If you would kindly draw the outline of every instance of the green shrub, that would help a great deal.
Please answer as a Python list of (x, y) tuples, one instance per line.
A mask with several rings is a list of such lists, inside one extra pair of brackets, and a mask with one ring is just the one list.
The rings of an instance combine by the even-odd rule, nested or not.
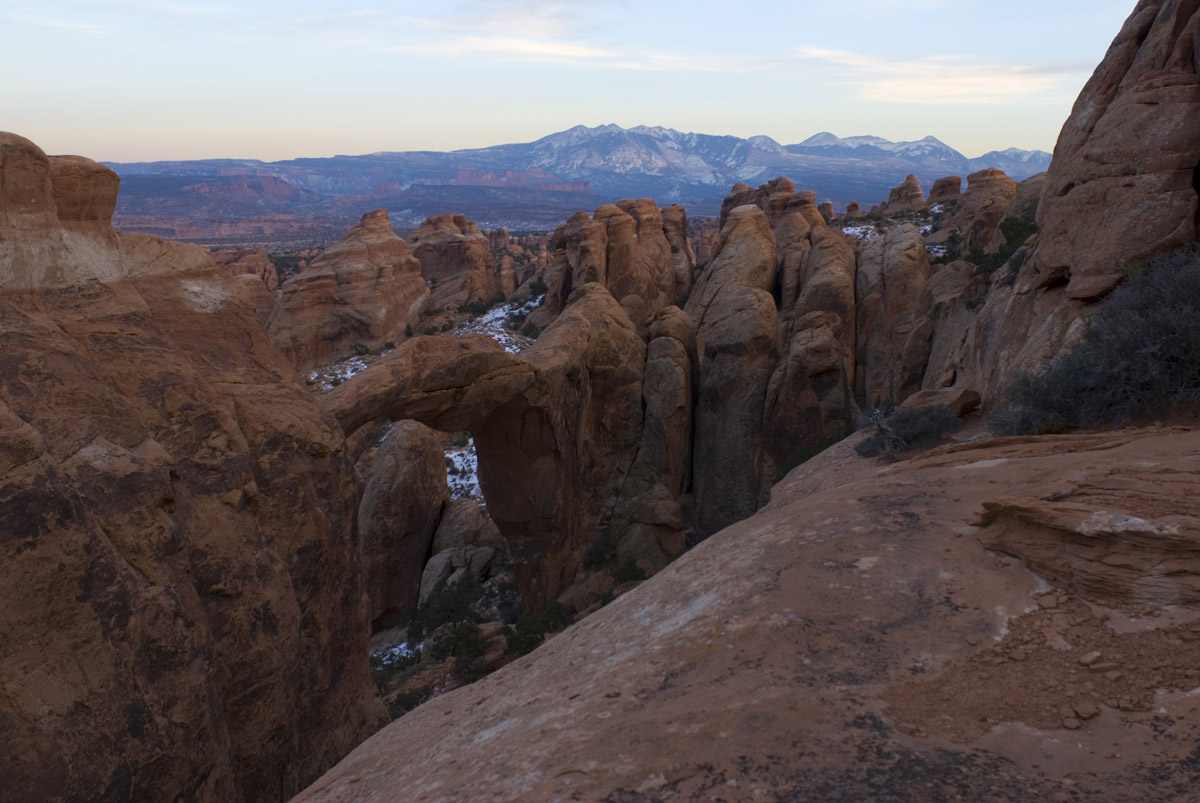
[[(384, 345), (384, 350), (393, 350), (397, 347), (393, 341), (387, 341)], [(411, 333), (411, 326), (408, 326), (407, 329), (408, 333)]]
[(539, 337), (542, 331), (539, 327), (532, 323), (527, 323), (520, 329), (520, 334), (528, 338), (535, 340)]
[(423, 334), (428, 335), (434, 335), (438, 333), (438, 327), (431, 325), (424, 327)]
[(407, 630), (407, 637), (410, 643), (420, 642), (427, 635), (443, 625), (465, 621), (473, 623), (479, 622), (481, 618), (475, 609), (484, 594), (484, 589), (468, 576), (453, 584), (447, 583), (441, 585), (432, 593), (423, 605), (408, 610), (402, 623)]
[(864, 457), (884, 456), (891, 458), (911, 449), (932, 446), (947, 432), (957, 429), (960, 424), (958, 416), (946, 405), (932, 404), (911, 408), (902, 408), (890, 415), (875, 422), (875, 431), (866, 439), (855, 446), (856, 453)]
[(505, 638), (505, 652), (512, 655), (521, 656), (531, 652), (544, 641), (546, 634), (558, 632), (573, 624), (573, 616), (567, 608), (556, 601), (551, 601), (541, 613), (526, 616), (517, 621), (516, 626), (507, 626), (501, 631)]
[(351, 345), (351, 351), (354, 356), (365, 356), (371, 353), (371, 348), (360, 342), (356, 342)]
[(1003, 392), (1003, 405), (989, 417), (989, 425), (1003, 435), (1055, 432), (1072, 427), (1121, 426), (1153, 418), (1169, 410), (1200, 405), (1200, 253), (1190, 250), (1151, 263), (1145, 270), (1130, 274), (1087, 322), (1080, 341), (1039, 371), (1017, 373)]
[(417, 707), (431, 698), (433, 694), (432, 688), (428, 686), (422, 686), (407, 691), (398, 693), (388, 707), (389, 714), (392, 719), (397, 719)]
[(543, 295), (547, 292), (548, 288), (547, 284), (541, 276), (539, 276), (534, 278), (530, 285), (530, 290), (533, 296), (539, 296)]
[(640, 568), (632, 557), (628, 557), (620, 564), (612, 569), (611, 574), (615, 583), (618, 585), (629, 582), (642, 581), (647, 579), (645, 571)]
[(411, 324), (406, 324), (404, 334), (406, 338), (410, 338), (414, 336), (414, 332), (413, 328)]
[(483, 660), (487, 645), (476, 624), (468, 621), (461, 621), (449, 626), (435, 639), (430, 648), (430, 654), (433, 659), (440, 661), (452, 657), (454, 661), (452, 672), (456, 679), (464, 683), (471, 683), (483, 676)]

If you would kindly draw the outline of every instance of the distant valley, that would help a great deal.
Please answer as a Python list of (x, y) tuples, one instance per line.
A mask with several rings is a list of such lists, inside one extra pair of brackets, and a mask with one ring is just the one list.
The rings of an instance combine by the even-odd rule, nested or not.
[(605, 125), (591, 128), (579, 126), (531, 142), (448, 152), (392, 152), (268, 162), (232, 159), (107, 164), (121, 176), (121, 192), (114, 222), (119, 229), (216, 244), (321, 244), (335, 238), (366, 211), (384, 207), (398, 229), (416, 228), (428, 216), (450, 212), (463, 213), (486, 228), (507, 227), (515, 231), (552, 229), (572, 213), (624, 198), (652, 197), (661, 204), (681, 203), (692, 217), (718, 214), (721, 199), (736, 182), (756, 184), (784, 174), (840, 208), (852, 200), (869, 206), (880, 201), (911, 172), (929, 187), (936, 178), (996, 167), (1018, 181), (1046, 170), (1052, 156), (1044, 151), (998, 150), (971, 159), (932, 136), (913, 142), (894, 142), (875, 136), (840, 137), (823, 132), (795, 145), (783, 145), (768, 137), (711, 136), (658, 127)]

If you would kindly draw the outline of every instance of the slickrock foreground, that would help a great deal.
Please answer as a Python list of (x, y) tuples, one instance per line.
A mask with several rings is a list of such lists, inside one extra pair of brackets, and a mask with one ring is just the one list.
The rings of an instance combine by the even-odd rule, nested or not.
[[(1193, 752), (1200, 726), (1200, 642), (1193, 633), (1200, 611), (1174, 606), (1168, 587), (1191, 588), (1197, 578), (1200, 519), (1164, 505), (1164, 499), (1191, 499), (1200, 487), (1200, 431), (1162, 428), (1106, 434), (995, 440), (945, 447), (899, 464), (866, 463), (845, 442), (790, 474), (760, 513), (715, 535), (635, 590), (483, 681), (426, 704), (371, 738), (300, 796), (298, 801), (603, 800), (763, 800), (880, 801), (1003, 800), (1191, 800), (1200, 771)], [(1056, 508), (1091, 511), (1088, 523), (1036, 558), (1059, 585), (1052, 591), (1016, 559), (984, 548), (1012, 548), (1061, 526)], [(1172, 577), (1148, 598), (1095, 543), (1115, 540), (1139, 516), (1148, 559), (1139, 565), (1144, 577)], [(984, 528), (970, 525), (997, 502), (1013, 508), (1017, 499), (1036, 512)]]

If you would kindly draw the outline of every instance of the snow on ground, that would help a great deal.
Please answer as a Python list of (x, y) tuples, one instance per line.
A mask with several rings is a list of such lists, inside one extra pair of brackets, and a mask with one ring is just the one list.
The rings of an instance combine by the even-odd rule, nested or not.
[(456, 335), (473, 334), (483, 334), (493, 337), (508, 353), (518, 354), (532, 343), (531, 339), (509, 329), (507, 323), (509, 317), (517, 314), (527, 315), (539, 307), (543, 297), (538, 297), (501, 304), (477, 318), (468, 321), (455, 328), (451, 333)]
[(452, 440), (445, 448), (447, 471), (447, 479), (452, 499), (470, 498), (482, 501), (483, 497), (478, 477), (478, 459), (473, 438), (468, 436), (465, 446), (456, 446)]
[(307, 378), (307, 383), (322, 391), (329, 390), (368, 368), (370, 364), (383, 355), (389, 353), (392, 349), (386, 348), (376, 352), (352, 356), (331, 364), (315, 369)]
[(411, 647), (407, 641), (396, 645), (372, 651), (370, 656), (383, 666), (409, 661), (420, 655), (424, 648), (424, 641)]
[(927, 235), (933, 232), (933, 227), (930, 223), (930, 225), (926, 225), (921, 227), (920, 232), (923, 235)]
[(930, 206), (929, 212), (935, 215), (944, 213), (944, 206), (940, 204)]
[(842, 229), (843, 233), (850, 236), (854, 236), (860, 239), (867, 240), (872, 240), (878, 237), (879, 233), (874, 226), (866, 225), (868, 226), (860, 226), (846, 227)]
[(926, 249), (929, 254), (935, 258), (944, 258), (948, 252), (947, 246), (943, 245), (927, 245)]

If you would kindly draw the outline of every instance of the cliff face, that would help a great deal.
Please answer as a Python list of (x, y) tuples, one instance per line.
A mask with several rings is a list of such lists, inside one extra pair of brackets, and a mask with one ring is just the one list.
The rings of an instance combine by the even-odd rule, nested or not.
[[(778, 485), (767, 508), (698, 545), (650, 580), (497, 673), (410, 713), (369, 740), (297, 798), (298, 803), (392, 800), (398, 788), (433, 802), (492, 796), (505, 800), (674, 800), (731, 799), (860, 801), (885, 794), (894, 801), (1053, 798), (1065, 789), (1074, 799), (1112, 803), (1134, 799), (1189, 799), (1195, 780), (1189, 764), (1200, 729), (1200, 716), (1191, 693), (1200, 646), (1194, 637), (1199, 523), (1193, 513), (1162, 506), (1164, 480), (1178, 501), (1200, 480), (1200, 432), (1154, 428), (1146, 431), (985, 441), (956, 445), (893, 465), (864, 462), (846, 442), (813, 459)], [(1015, 559), (990, 550), (1021, 555), (1049, 577), (1054, 590)]]
[(1119, 281), (1125, 270), (1196, 241), (1200, 160), (1200, 77), (1196, 54), (1200, 5), (1190, 0), (1141, 0), (1077, 100), (1059, 138), (1038, 217), (1042, 237), (1029, 279), (1042, 287), (1066, 281), (1068, 298), (1087, 301), (1103, 295)]
[(216, 267), (205, 249), (115, 233), (107, 225), (118, 183), (112, 172), (81, 158), (48, 158), (27, 139), (0, 133), (0, 339), (4, 340), (0, 409), (0, 765), (5, 800), (120, 798), (285, 800), (377, 727), (384, 718), (365, 661), (367, 625), (354, 529), (357, 489), (337, 423), (323, 414), (261, 328), (248, 285)]

